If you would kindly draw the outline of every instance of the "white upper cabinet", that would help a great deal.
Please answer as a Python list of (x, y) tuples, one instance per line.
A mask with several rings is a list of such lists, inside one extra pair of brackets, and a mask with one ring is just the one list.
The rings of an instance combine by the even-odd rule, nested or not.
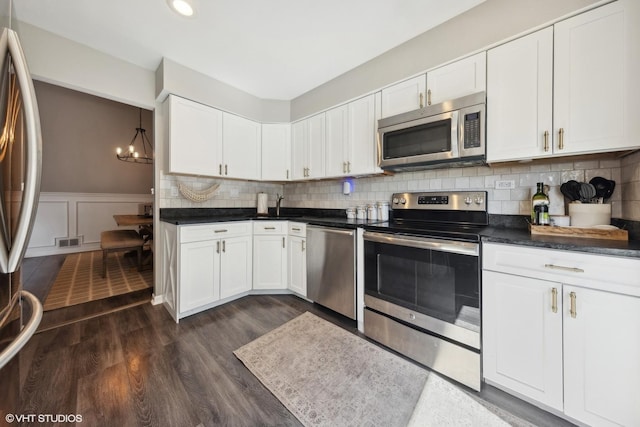
[(349, 108), (347, 104), (334, 108), (326, 112), (326, 133), (325, 150), (326, 156), (325, 160), (326, 164), (326, 176), (331, 177), (342, 176), (348, 174), (347, 161), (347, 150), (349, 135)]
[(292, 172), (292, 179), (302, 179), (321, 178), (325, 176), (325, 112), (311, 117), (292, 124), (291, 158)]
[(351, 175), (356, 175), (376, 173), (381, 172), (377, 165), (377, 146), (376, 142), (377, 116), (379, 109), (380, 94), (376, 94), (359, 99), (348, 104), (348, 143), (345, 148), (345, 157), (347, 164), (347, 172)]
[(625, 12), (625, 2), (618, 1), (555, 24), (554, 69), (554, 136), (557, 140), (556, 147), (561, 154), (608, 151), (633, 147), (638, 148), (638, 130), (637, 109), (631, 110), (631, 101), (637, 104), (638, 92), (638, 76), (630, 72), (634, 67), (637, 71), (639, 42), (631, 36), (630, 21), (639, 19)]
[(217, 175), (217, 168), (222, 158), (222, 112), (204, 105), (172, 95), (167, 98), (169, 105), (169, 160), (168, 169), (169, 173), (174, 173), (209, 176)]
[(638, 50), (640, 42), (632, 34), (631, 25), (638, 20), (638, 12), (624, 9), (638, 7), (634, 2), (617, 1), (560, 22), (551, 27), (505, 44), (489, 51), (488, 55), (487, 124), (487, 162), (562, 156), (639, 148), (637, 136), (640, 132), (640, 122), (633, 115), (640, 107), (637, 78), (632, 70), (640, 71), (639, 56), (633, 52)]
[(486, 90), (486, 56), (485, 51), (468, 57), (428, 72), (427, 77), (426, 105), (431, 105), (436, 104), (478, 92), (482, 92)]
[(331, 177), (360, 175), (378, 172), (376, 157), (376, 98), (377, 94), (365, 97), (333, 109), (326, 112), (326, 133), (325, 150), (326, 176)]
[(426, 76), (423, 74), (417, 77), (403, 81), (392, 86), (386, 88), (381, 91), (382, 101), (382, 113), (381, 117), (387, 117), (406, 112), (421, 108), (425, 105)]
[(487, 107), (487, 156), (489, 161), (496, 161), (540, 157), (552, 154), (552, 103), (553, 67), (552, 61), (553, 49), (553, 29), (550, 27), (490, 50), (488, 56), (487, 90), (488, 94)]
[(262, 173), (262, 180), (269, 181), (285, 181), (291, 179), (291, 125), (287, 124), (262, 124), (262, 165), (261, 169)]
[(227, 177), (257, 180), (261, 178), (261, 124), (232, 114), (223, 113), (223, 162), (218, 165), (220, 171)]

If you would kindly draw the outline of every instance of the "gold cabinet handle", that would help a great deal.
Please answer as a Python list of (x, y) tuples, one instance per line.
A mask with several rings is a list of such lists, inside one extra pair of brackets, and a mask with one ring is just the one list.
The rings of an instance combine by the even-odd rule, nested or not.
[(544, 151), (547, 152), (549, 151), (549, 133), (550, 132), (546, 131), (544, 133)]
[(285, 248), (285, 237), (282, 237), (282, 248)]
[(287, 168), (286, 173), (286, 179), (289, 179), (289, 171)]
[(219, 164), (219, 175), (222, 175), (222, 164)]
[(227, 229), (217, 229), (219, 230), (214, 230), (214, 233), (224, 233), (228, 231)]
[(347, 172), (349, 173), (351, 172), (350, 163), (348, 160), (347, 165)]
[(218, 253), (219, 255), (220, 251), (220, 241), (217, 241), (216, 244), (216, 253)]
[(296, 227), (292, 227), (292, 230), (295, 231), (301, 231), (301, 229)]
[(576, 318), (577, 317), (576, 302), (577, 297), (575, 292), (570, 292), (570, 298), (571, 302), (570, 309), (570, 314), (572, 318)]
[(559, 141), (558, 146), (559, 150), (563, 150), (564, 148), (564, 134), (565, 132), (563, 128), (560, 128), (559, 131)]
[(303, 251), (305, 251), (306, 247), (305, 246), (305, 242), (303, 239), (301, 249)]
[(431, 105), (432, 103), (432, 93), (430, 89), (427, 92), (427, 105)]
[(225, 175), (228, 175), (228, 166), (226, 163), (224, 168), (225, 170)]
[(346, 173), (347, 171), (347, 163), (345, 162), (343, 162), (343, 173)]
[(277, 228), (275, 227), (264, 227), (264, 230), (274, 230)]
[(419, 107), (422, 108), (424, 107), (424, 97), (422, 93), (420, 93), (419, 96)]
[(557, 313), (558, 309), (557, 302), (557, 298), (558, 292), (557, 288), (553, 287), (551, 293), (552, 291), (552, 302), (551, 306), (552, 310), (553, 313)]
[(223, 240), (222, 243), (222, 252), (225, 253), (226, 251), (226, 241)]

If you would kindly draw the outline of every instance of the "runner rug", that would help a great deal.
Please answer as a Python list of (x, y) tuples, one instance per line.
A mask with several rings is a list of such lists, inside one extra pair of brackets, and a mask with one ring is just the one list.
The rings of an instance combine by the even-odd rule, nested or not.
[(529, 424), (486, 402), (480, 403), (468, 393), (432, 373), (396, 355), (308, 312), (238, 349), (233, 353), (305, 426), (431, 426), (454, 425), (492, 426), (525, 425)]
[(49, 293), (44, 304), (44, 311), (65, 307), (105, 298), (151, 287), (153, 283), (153, 269), (146, 269), (141, 272), (137, 271), (137, 257), (125, 257), (123, 253), (109, 253), (107, 260), (107, 278), (102, 278), (102, 251), (91, 251), (71, 254), (67, 256)]

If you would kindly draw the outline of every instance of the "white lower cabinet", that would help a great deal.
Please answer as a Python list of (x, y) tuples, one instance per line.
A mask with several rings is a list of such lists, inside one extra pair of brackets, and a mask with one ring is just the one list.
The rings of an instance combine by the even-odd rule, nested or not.
[(503, 385), (514, 391), (534, 399), (552, 408), (562, 411), (563, 405), (562, 370), (562, 314), (560, 309), (553, 310), (553, 293), (555, 288), (557, 305), (561, 302), (560, 284), (535, 279), (490, 271), (483, 271), (483, 369), (485, 378)]
[(640, 284), (637, 278), (640, 267), (640, 260), (580, 253), (495, 244), (483, 244), (483, 293), (482, 298), (483, 350), (483, 373), (486, 381), (564, 414), (569, 418), (592, 426), (640, 426), (640, 411), (636, 389), (640, 381)]
[(236, 222), (199, 225), (186, 225), (177, 227), (179, 249), (175, 272), (168, 271), (170, 275), (176, 275), (176, 288), (177, 304), (173, 304), (175, 310), (172, 314), (176, 320), (214, 306), (219, 301), (227, 299), (251, 290), (252, 286), (252, 231), (250, 222)]
[(268, 290), (282, 290), (287, 288), (287, 222), (265, 221), (258, 221), (253, 224), (254, 229), (253, 246), (253, 289)]
[(301, 296), (306, 297), (307, 292), (306, 243), (306, 224), (302, 223), (295, 223), (291, 222), (289, 226), (288, 269), (287, 282), (287, 288), (292, 291)]

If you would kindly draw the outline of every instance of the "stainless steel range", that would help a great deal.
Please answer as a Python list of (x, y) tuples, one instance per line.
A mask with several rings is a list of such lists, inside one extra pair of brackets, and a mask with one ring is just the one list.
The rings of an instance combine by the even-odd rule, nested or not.
[(486, 192), (428, 192), (394, 194), (392, 198), (393, 220), (370, 228), (364, 233), (365, 304), (364, 327), (365, 335), (475, 390), (480, 390), (481, 377), (480, 314), (480, 232), (488, 223)]

